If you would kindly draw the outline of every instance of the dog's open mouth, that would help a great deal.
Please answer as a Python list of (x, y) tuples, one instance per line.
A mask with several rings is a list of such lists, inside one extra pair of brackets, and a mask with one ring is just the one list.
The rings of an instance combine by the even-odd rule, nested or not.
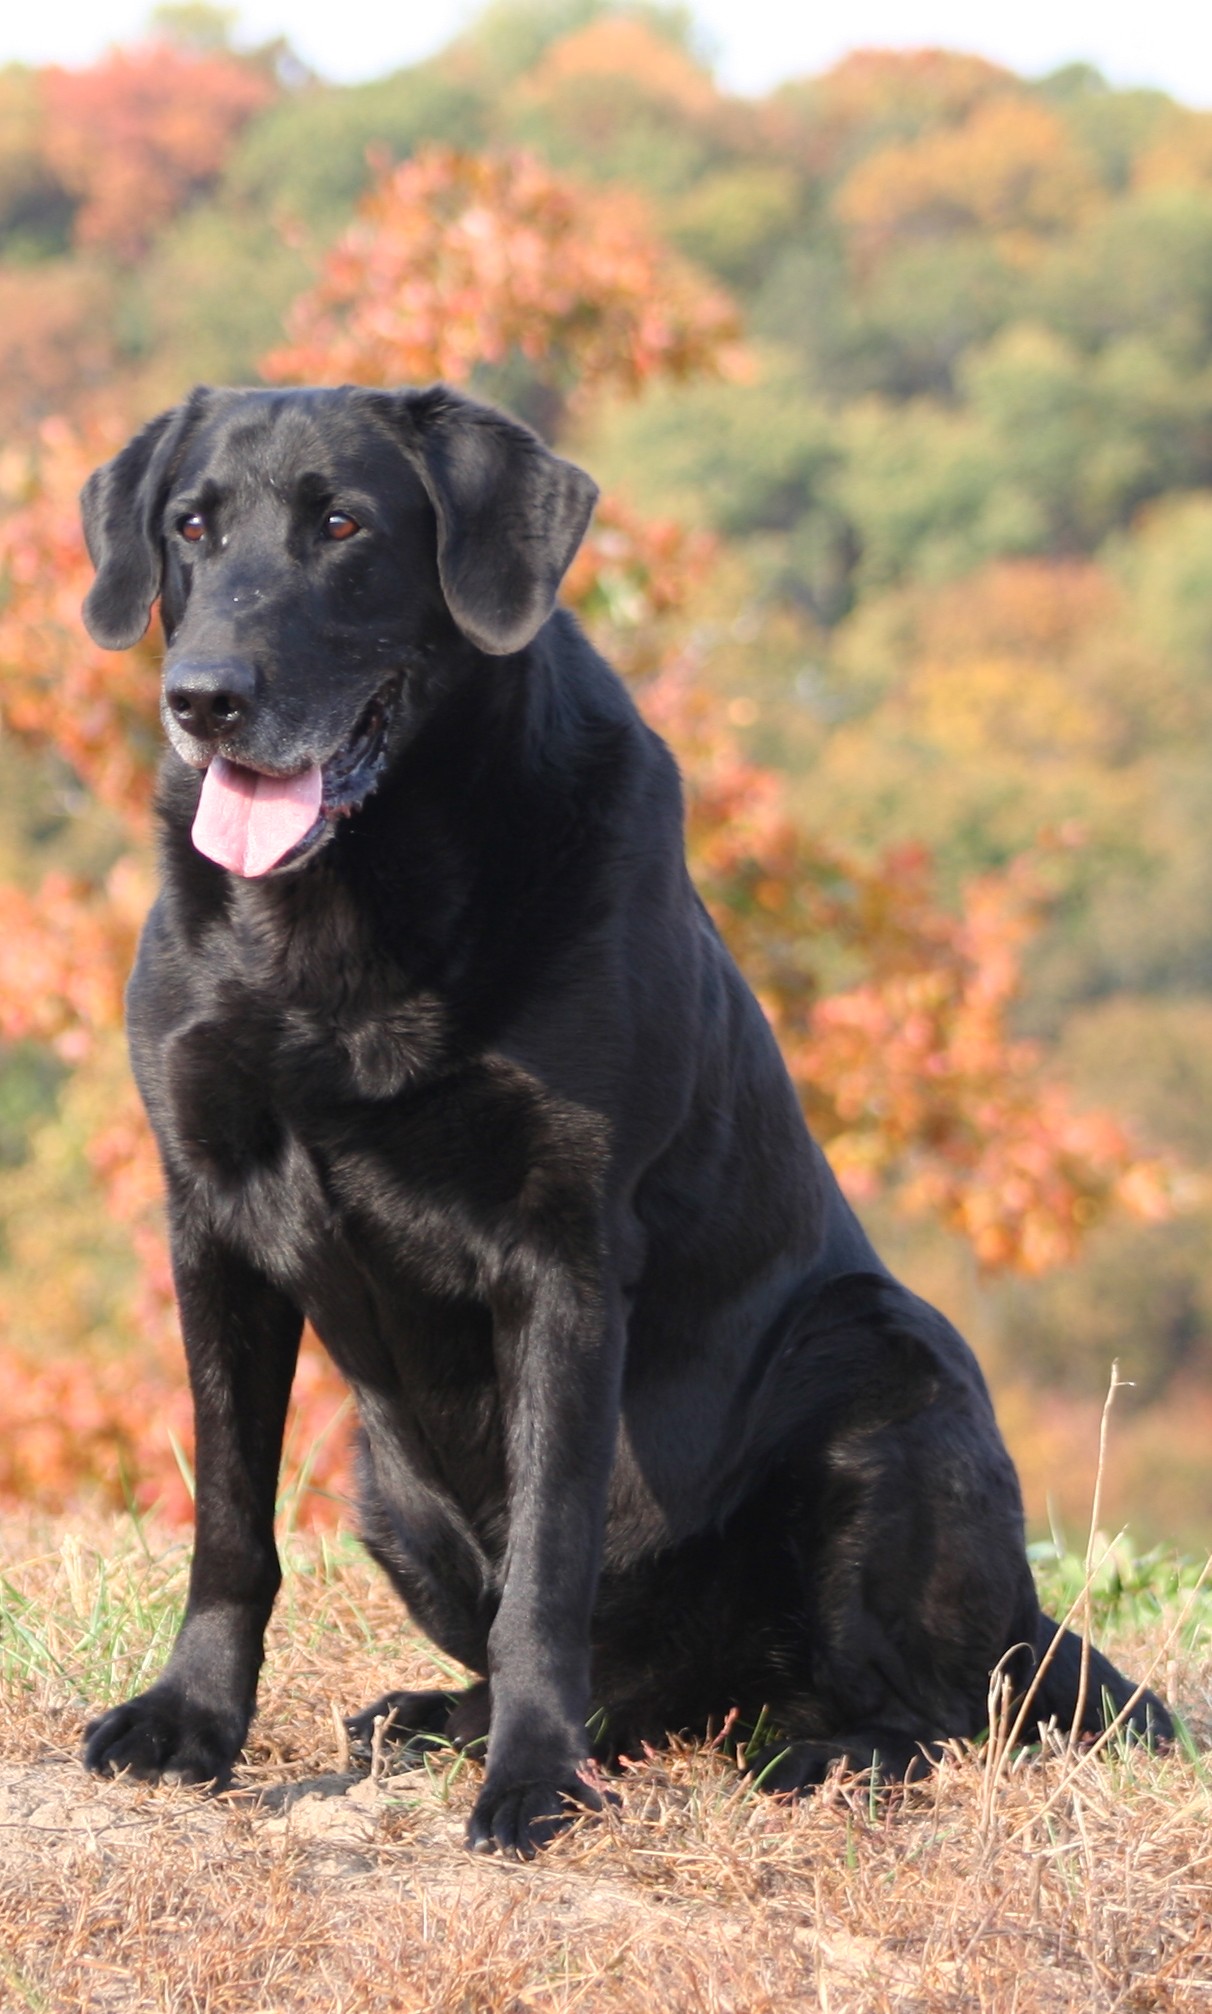
[(325, 762), (287, 776), (271, 775), (215, 755), (205, 773), (192, 832), (194, 846), (212, 861), (244, 877), (253, 878), (300, 863), (329, 837), (338, 819), (356, 810), (376, 785), (385, 757), (392, 694), (386, 687), (369, 702), (349, 739)]

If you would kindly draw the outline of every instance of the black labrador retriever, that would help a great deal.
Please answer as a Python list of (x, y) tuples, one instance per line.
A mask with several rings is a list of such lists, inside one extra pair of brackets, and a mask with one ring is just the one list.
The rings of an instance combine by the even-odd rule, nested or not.
[[(350, 1724), (359, 1734), (390, 1709), (404, 1738), (488, 1742), (468, 1843), (530, 1855), (575, 1807), (601, 1804), (586, 1767), (679, 1731), (767, 1721), (784, 1739), (751, 1760), (785, 1791), (817, 1784), (834, 1761), (902, 1776), (940, 1740), (985, 1726), (990, 1670), (1009, 1654), (1018, 1685), (1059, 1632), (1040, 1612), (1024, 1553), (1019, 1490), (975, 1359), (948, 1322), (891, 1278), (806, 1130), (772, 1034), (688, 881), (674, 760), (555, 597), (597, 498), (594, 483), (507, 416), (438, 386), (423, 391), (202, 389), (152, 422), (85, 486), (83, 516), (97, 577), (84, 611), (93, 637), (117, 649), (141, 636), (158, 595), (167, 642), (162, 709), (170, 745), (158, 792), (163, 888), (145, 930), (127, 1001), (134, 1064), (165, 1167), (175, 1276), (197, 1417), (197, 1532), (187, 1612), (163, 1677), (89, 1728), (89, 1767), (200, 1781), (225, 1778), (246, 1737), (279, 1570), (272, 1521), (284, 1417), (306, 1316), (357, 1394), (362, 1534), (419, 1625), (480, 1679), (462, 1693), (391, 1693)], [(1039, 1714), (1070, 1718), (1078, 1696), (1079, 1646), (1063, 1635), (1040, 1687)], [(1130, 1700), (1129, 1682), (1095, 1653), (1084, 1725)], [(1146, 1693), (1130, 1723), (1164, 1738), (1166, 1711)]]

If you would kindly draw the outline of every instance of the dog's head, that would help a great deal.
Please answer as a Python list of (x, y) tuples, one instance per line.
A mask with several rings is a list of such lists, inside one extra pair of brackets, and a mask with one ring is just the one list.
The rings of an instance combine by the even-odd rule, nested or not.
[(422, 391), (197, 389), (185, 403), (157, 417), (86, 484), (82, 497), (85, 535), (98, 574), (83, 609), (89, 633), (105, 648), (127, 648), (144, 634), (158, 596), (166, 640), (161, 710), (170, 742), (184, 761), (205, 772), (195, 836), (199, 848), (240, 873), (257, 874), (301, 865), (330, 837), (339, 817), (359, 807), (425, 717), (452, 657), (511, 656), (529, 644), (552, 612), (559, 584), (585, 532), (598, 490), (589, 478), (508, 416), (438, 386)]

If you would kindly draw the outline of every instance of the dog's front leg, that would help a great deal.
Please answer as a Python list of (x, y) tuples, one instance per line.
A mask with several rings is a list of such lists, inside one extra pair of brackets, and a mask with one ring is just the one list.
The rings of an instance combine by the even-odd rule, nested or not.
[(150, 1690), (104, 1714), (86, 1730), (85, 1763), (98, 1772), (198, 1782), (224, 1781), (243, 1744), (254, 1705), (266, 1625), (281, 1578), (273, 1531), (273, 1513), (285, 1417), (302, 1327), (299, 1312), (265, 1278), (228, 1250), (210, 1243), (186, 1257), (175, 1249), (175, 1274), (194, 1402), (196, 1434), (196, 1535), (186, 1612), (166, 1669)]
[(468, 1844), (481, 1852), (499, 1848), (528, 1859), (566, 1821), (571, 1802), (600, 1810), (602, 1797), (580, 1772), (587, 1757), (590, 1622), (600, 1568), (605, 1505), (617, 1429), (623, 1350), (623, 1318), (616, 1294), (589, 1287), (561, 1268), (536, 1263), (528, 1289), (510, 1291), (495, 1312), (495, 1345), (506, 1429), (510, 1521), (500, 1600), (488, 1642), (492, 1708), (485, 1780), (468, 1825)]

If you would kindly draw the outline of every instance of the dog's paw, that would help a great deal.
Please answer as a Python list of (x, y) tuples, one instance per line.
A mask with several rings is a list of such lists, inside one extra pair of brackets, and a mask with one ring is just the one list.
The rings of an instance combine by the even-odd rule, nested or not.
[(606, 1801), (619, 1802), (611, 1793), (603, 1793), (579, 1773), (571, 1772), (547, 1779), (512, 1784), (486, 1781), (476, 1802), (466, 1832), (466, 1845), (473, 1851), (483, 1853), (498, 1851), (522, 1860), (531, 1859), (577, 1816), (579, 1811), (601, 1812)]
[(899, 1731), (889, 1730), (827, 1740), (798, 1740), (770, 1744), (746, 1756), (744, 1771), (760, 1789), (776, 1794), (799, 1796), (823, 1787), (831, 1772), (841, 1770), (845, 1775), (869, 1776), (872, 1788), (899, 1783), (919, 1783), (928, 1777), (942, 1755), (942, 1744), (915, 1740)]
[(128, 1774), (143, 1780), (224, 1784), (242, 1744), (245, 1728), (238, 1716), (191, 1703), (174, 1687), (166, 1684), (106, 1712), (85, 1729), (84, 1766), (100, 1774)]
[(346, 1717), (344, 1725), (354, 1751), (370, 1755), (373, 1746), (377, 1723), (381, 1724), (381, 1739), (394, 1745), (409, 1744), (419, 1736), (443, 1735), (457, 1695), (451, 1692), (427, 1691), (397, 1691), (387, 1693), (357, 1714)]

